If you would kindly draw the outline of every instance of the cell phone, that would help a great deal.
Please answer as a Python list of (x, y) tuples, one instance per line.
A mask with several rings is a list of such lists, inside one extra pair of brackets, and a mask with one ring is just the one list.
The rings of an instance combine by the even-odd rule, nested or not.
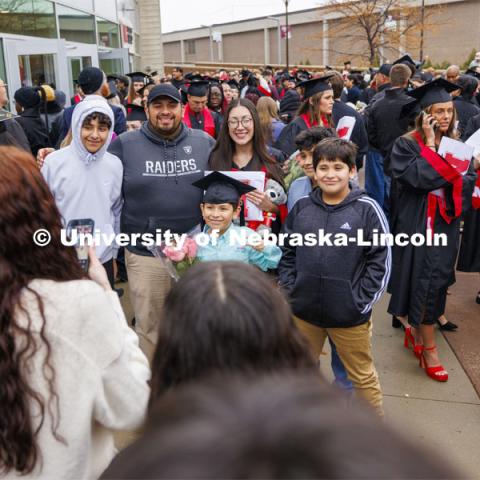
[[(435, 122), (435, 124), (433, 126), (433, 130), (436, 131), (439, 127), (438, 122), (435, 121), (437, 120), (433, 120), (432, 123)], [(427, 112), (423, 111), (422, 112), (422, 124), (423, 122), (424, 117), (428, 115)]]
[(67, 227), (67, 236), (72, 239), (72, 234), (75, 229), (77, 233), (77, 243), (75, 247), (78, 259), (81, 266), (84, 271), (87, 272), (89, 267), (89, 260), (88, 251), (89, 247), (87, 242), (83, 242), (83, 246), (80, 241), (80, 234), (89, 234), (93, 236), (94, 230), (94, 219), (73, 219), (68, 222)]

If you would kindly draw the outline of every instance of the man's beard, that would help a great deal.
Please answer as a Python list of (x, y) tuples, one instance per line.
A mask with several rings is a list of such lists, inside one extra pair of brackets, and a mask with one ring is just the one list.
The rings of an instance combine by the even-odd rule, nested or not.
[(155, 131), (163, 136), (169, 136), (175, 133), (178, 129), (180, 125), (181, 121), (181, 119), (178, 121), (174, 120), (171, 128), (166, 128), (161, 126), (160, 121), (161, 120), (156, 117), (155, 119), (155, 123), (151, 124), (153, 128)]

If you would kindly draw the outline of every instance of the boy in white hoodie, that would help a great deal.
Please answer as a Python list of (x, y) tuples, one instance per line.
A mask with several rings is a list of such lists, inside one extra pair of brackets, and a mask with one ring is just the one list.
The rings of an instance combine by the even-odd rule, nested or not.
[[(119, 233), (122, 198), (121, 192), (123, 173), (123, 166), (119, 158), (106, 151), (112, 139), (114, 119), (112, 111), (107, 102), (99, 97), (93, 96), (79, 103), (74, 110), (72, 120), (72, 143), (68, 146), (50, 154), (46, 159), (41, 171), (55, 199), (66, 226), (70, 220), (90, 218), (94, 220), (95, 230), (103, 234)], [(113, 243), (109, 245), (103, 243), (96, 246), (96, 254), (107, 271), (110, 282), (113, 288), (113, 260), (116, 256), (118, 247)]]

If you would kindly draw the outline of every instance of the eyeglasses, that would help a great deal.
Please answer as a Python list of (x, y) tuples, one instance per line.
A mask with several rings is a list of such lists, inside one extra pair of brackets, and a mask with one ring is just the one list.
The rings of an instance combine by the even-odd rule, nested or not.
[(233, 119), (228, 121), (228, 123), (229, 127), (234, 129), (238, 128), (240, 124), (245, 128), (249, 127), (252, 124), (253, 120), (251, 117), (245, 117), (241, 119)]
[(221, 98), (221, 94), (220, 93), (212, 92), (211, 95), (212, 98)]

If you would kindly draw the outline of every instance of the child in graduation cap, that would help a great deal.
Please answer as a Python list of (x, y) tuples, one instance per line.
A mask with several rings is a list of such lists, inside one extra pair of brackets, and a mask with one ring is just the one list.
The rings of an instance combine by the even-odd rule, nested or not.
[(202, 244), (205, 242), (199, 242), (197, 256), (200, 261), (237, 261), (254, 265), (265, 271), (276, 268), (282, 255), (279, 247), (275, 245), (265, 245), (260, 241), (249, 241), (249, 237), (257, 233), (247, 227), (241, 227), (233, 224), (234, 219), (238, 217), (240, 210), (240, 200), (242, 195), (254, 190), (253, 188), (217, 171), (211, 173), (202, 179), (193, 183), (193, 185), (205, 191), (203, 201), (200, 206), (205, 224), (203, 232), (210, 236), (207, 246)]

